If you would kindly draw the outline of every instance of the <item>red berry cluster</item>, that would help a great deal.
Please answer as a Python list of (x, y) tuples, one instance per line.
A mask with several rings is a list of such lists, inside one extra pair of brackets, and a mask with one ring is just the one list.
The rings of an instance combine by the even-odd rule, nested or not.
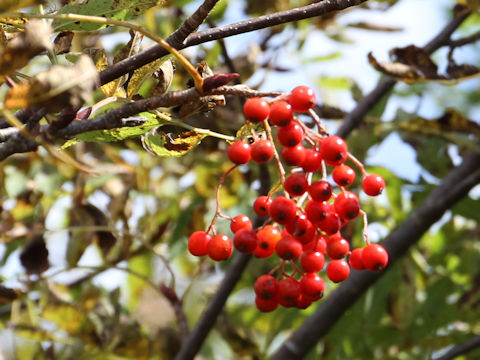
[[(242, 109), (249, 125), (262, 124), (267, 136), (261, 139), (252, 129), (253, 143), (240, 139), (230, 145), (227, 153), (230, 160), (235, 164), (220, 180), (217, 190), (217, 212), (207, 231), (196, 231), (190, 237), (188, 243), (189, 252), (197, 256), (208, 255), (212, 260), (220, 261), (230, 257), (234, 248), (243, 253), (250, 253), (259, 258), (266, 258), (275, 254), (281, 259), (280, 264), (267, 274), (259, 277), (255, 282), (256, 305), (260, 311), (272, 311), (280, 305), (304, 309), (323, 296), (325, 283), (318, 273), (324, 269), (327, 257), (326, 275), (332, 282), (342, 282), (349, 276), (351, 267), (357, 270), (379, 271), (386, 267), (389, 255), (382, 246), (368, 242), (366, 214), (361, 209), (358, 197), (354, 192), (346, 190), (356, 179), (356, 171), (344, 162), (349, 160), (358, 167), (363, 176), (362, 187), (366, 195), (377, 196), (385, 189), (385, 181), (380, 175), (367, 173), (363, 165), (348, 152), (347, 144), (341, 137), (328, 135), (312, 109), (316, 103), (315, 92), (309, 86), (298, 86), (290, 94), (275, 99), (271, 102), (259, 97), (249, 98)], [(259, 216), (268, 218), (262, 227), (253, 230), (252, 221), (245, 215), (239, 215), (233, 218), (223, 215), (220, 210), (219, 189), (225, 177), (239, 165), (247, 164), (251, 160), (260, 163), (266, 162), (272, 159), (276, 159), (281, 181), (267, 195), (258, 197), (253, 204), (253, 210)], [(363, 217), (366, 246), (352, 250), (350, 244), (340, 233), (341, 228), (359, 216)], [(234, 234), (233, 241), (225, 234), (216, 234), (214, 224), (218, 217), (229, 219), (231, 229)], [(311, 130), (298, 118), (297, 113), (309, 115), (317, 123), (318, 131)], [(277, 152), (271, 126), (276, 127), (276, 139), (281, 148), (282, 161)], [(331, 176), (339, 191), (335, 192), (331, 182), (327, 178), (327, 165), (333, 168)], [(291, 273), (286, 272), (287, 263), (293, 269)], [(286, 174), (284, 165), (290, 166), (290, 173)], [(274, 195), (283, 188), (283, 195)]]

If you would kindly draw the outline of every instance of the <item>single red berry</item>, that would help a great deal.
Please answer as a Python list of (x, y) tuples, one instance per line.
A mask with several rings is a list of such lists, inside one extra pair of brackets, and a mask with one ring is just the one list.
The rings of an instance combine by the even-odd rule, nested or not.
[(326, 201), (327, 201), (331, 198), (332, 194), (332, 187), (330, 183), (326, 181), (322, 180), (318, 180), (311, 183), (308, 189), (308, 192), (312, 199), (319, 202)]
[(325, 284), (322, 278), (317, 274), (313, 272), (305, 273), (302, 277), (300, 281), (301, 289), (302, 293), (310, 297), (322, 297), (325, 289)]
[(277, 254), (281, 259), (288, 260), (293, 260), (299, 257), (303, 250), (302, 244), (297, 240), (291, 236), (284, 236), (278, 242), (275, 250)]
[(348, 154), (348, 147), (345, 141), (341, 137), (337, 136), (329, 136), (324, 138), (321, 144), (320, 149), (320, 154), (322, 158), (328, 165), (335, 166), (339, 165), (344, 162), (347, 158)]
[(296, 146), (290, 147), (285, 147), (283, 148), (281, 153), (283, 158), (287, 164), (287, 165), (294, 166), (300, 166), (303, 164), (305, 157), (305, 149), (302, 144), (297, 144)]
[(296, 308), (301, 309), (306, 309), (313, 303), (313, 299), (312, 298), (305, 295), (306, 294), (301, 294), (300, 298), (297, 303), (296, 306)]
[(243, 107), (243, 112), (246, 119), (254, 123), (262, 122), (264, 120), (268, 118), (270, 111), (270, 107), (268, 103), (265, 99), (257, 97), (247, 99)]
[(305, 150), (305, 156), (303, 161), (301, 165), (304, 171), (307, 172), (315, 172), (319, 171), (322, 165), (322, 159), (319, 152), (313, 149), (307, 148)]
[(364, 270), (365, 268), (365, 264), (364, 266), (362, 258), (363, 250), (365, 248), (355, 248), (351, 253), (349, 257), (349, 262), (350, 266), (356, 270)]
[(280, 144), (287, 147), (291, 147), (301, 143), (304, 136), (304, 132), (301, 126), (296, 122), (292, 121), (286, 126), (281, 127), (278, 129), (277, 138)]
[(336, 212), (332, 211), (328, 212), (325, 218), (316, 224), (320, 229), (328, 235), (334, 234), (335, 233), (339, 231), (341, 226), (341, 221), (339, 216)]
[(272, 202), (272, 199), (267, 196), (261, 196), (256, 199), (254, 203), (253, 208), (256, 214), (260, 216), (268, 216), (269, 214), (269, 209)]
[(385, 187), (386, 186), (385, 181), (380, 175), (374, 174), (369, 174), (363, 179), (362, 183), (362, 187), (365, 193), (370, 196), (376, 196), (382, 193), (382, 192)]
[(299, 282), (295, 279), (291, 277), (288, 277), (281, 280), (278, 284), (278, 298), (279, 302), (282, 306), (289, 307), (296, 305), (301, 295), (301, 286)]
[(326, 252), (327, 246), (327, 239), (325, 236), (321, 235), (319, 235), (317, 239), (317, 243), (315, 249), (315, 250), (320, 252), (323, 254), (327, 253)]
[(257, 246), (253, 253), (257, 257), (262, 258), (266, 258), (274, 254), (276, 246), (282, 236), (280, 230), (276, 227), (272, 225), (267, 225), (261, 229), (257, 231)]
[(255, 301), (257, 309), (263, 312), (271, 312), (275, 310), (278, 307), (279, 303), (277, 299), (263, 299), (257, 296), (255, 299)]
[(293, 110), (291, 106), (287, 101), (280, 100), (273, 103), (270, 107), (270, 112), (269, 117), (270, 121), (273, 125), (280, 126), (286, 126), (292, 121), (294, 114)]
[(257, 246), (257, 236), (255, 231), (250, 229), (240, 229), (234, 236), (234, 240), (233, 240), (235, 248), (239, 251), (243, 253), (252, 253)]
[(305, 210), (307, 217), (314, 225), (318, 226), (319, 222), (325, 219), (328, 213), (332, 211), (332, 205), (325, 201), (321, 201), (309, 200), (305, 206)]
[(316, 96), (314, 91), (311, 87), (307, 86), (299, 86), (294, 88), (291, 93), (289, 98), (289, 102), (291, 105), (294, 111), (302, 113), (306, 112), (310, 109), (315, 106), (316, 102)]
[(325, 262), (324, 256), (321, 252), (313, 250), (307, 250), (309, 251), (304, 251), (300, 257), (300, 264), (305, 272), (318, 272), (323, 269)]
[(272, 275), (265, 274), (256, 279), (254, 286), (254, 290), (256, 295), (261, 298), (266, 300), (269, 299), (273, 299), (277, 296), (278, 288), (278, 283), (275, 277), (271, 276)]
[(296, 215), (296, 203), (291, 199), (281, 196), (279, 196), (273, 200), (270, 206), (269, 210), (269, 214), (272, 219), (276, 222), (283, 225), (295, 221)]
[(352, 168), (347, 165), (343, 164), (340, 164), (334, 168), (333, 173), (332, 171), (332, 176), (335, 182), (340, 186), (346, 187), (351, 185), (354, 181), (356, 177), (356, 173), (355, 172)]
[(358, 198), (356, 194), (352, 192), (348, 191), (342, 191), (337, 197), (334, 202), (334, 206), (335, 210), (340, 217), (348, 221), (353, 219), (358, 216), (360, 210), (360, 206)]
[(207, 233), (203, 231), (196, 231), (189, 237), (188, 244), (188, 249), (192, 255), (198, 256), (202, 256), (207, 255), (208, 251), (207, 250), (207, 246), (212, 237)]
[(227, 235), (219, 234), (212, 237), (212, 238), (208, 243), (207, 248), (208, 252), (208, 256), (213, 260), (218, 261), (226, 260), (231, 256), (233, 249), (232, 241)]
[(272, 142), (266, 139), (260, 139), (256, 141), (251, 145), (251, 152), (252, 158), (255, 162), (259, 163), (263, 163), (268, 161), (273, 157), (274, 153), (274, 146)]
[(336, 241), (328, 242), (327, 249), (327, 256), (331, 259), (338, 259), (342, 258), (347, 255), (350, 250), (350, 245), (347, 240), (346, 240), (342, 238)]
[(378, 271), (382, 270), (387, 266), (388, 262), (388, 253), (382, 245), (378, 244), (369, 244), (363, 249), (362, 254), (362, 261), (365, 267), (366, 268), (371, 271)]
[(296, 217), (295, 221), (287, 223), (286, 226), (287, 231), (299, 241), (303, 244), (309, 243), (310, 241), (315, 240), (316, 230), (312, 223), (310, 222), (305, 214), (300, 214)]
[(289, 195), (294, 197), (303, 195), (307, 190), (308, 186), (308, 182), (304, 174), (300, 173), (294, 173), (292, 174), (291, 174), (285, 179), (284, 188), (289, 194)]
[(247, 215), (237, 215), (231, 220), (230, 224), (230, 228), (233, 233), (237, 232), (241, 229), (252, 229), (253, 227), (252, 223), (250, 219)]
[(251, 146), (247, 143), (241, 140), (237, 140), (228, 147), (227, 152), (228, 157), (233, 163), (238, 164), (245, 164), (249, 162), (251, 158)]
[(336, 283), (344, 281), (349, 276), (350, 272), (350, 268), (347, 262), (343, 259), (340, 259), (336, 260), (331, 260), (327, 266), (326, 272), (328, 277), (331, 281), (336, 282)]

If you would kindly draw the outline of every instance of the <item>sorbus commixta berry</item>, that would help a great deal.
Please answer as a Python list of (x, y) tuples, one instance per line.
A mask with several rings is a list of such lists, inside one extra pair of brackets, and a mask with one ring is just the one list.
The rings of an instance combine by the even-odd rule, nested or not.
[(296, 217), (295, 221), (287, 223), (286, 226), (287, 231), (299, 241), (303, 244), (309, 243), (310, 241), (314, 240), (316, 234), (316, 230), (312, 223), (310, 222), (305, 214), (300, 214)]
[(306, 112), (310, 109), (315, 106), (316, 102), (316, 96), (314, 91), (311, 87), (307, 86), (299, 86), (294, 88), (291, 93), (289, 98), (289, 102), (291, 105), (294, 111), (302, 113)]
[(300, 257), (300, 264), (305, 272), (318, 272), (323, 269), (325, 262), (324, 256), (321, 252), (314, 250), (307, 250), (309, 251), (304, 251)]
[(275, 298), (277, 294), (278, 290), (278, 283), (275, 277), (270, 275), (266, 274), (257, 278), (254, 284), (254, 291), (257, 296), (261, 298), (266, 300)]
[(230, 224), (230, 228), (233, 233), (235, 233), (241, 229), (252, 229), (253, 227), (252, 223), (250, 219), (247, 215), (237, 215), (231, 220)]
[(291, 147), (301, 143), (304, 136), (304, 132), (301, 126), (296, 122), (292, 121), (286, 126), (280, 127), (277, 134), (277, 138), (280, 144), (287, 147)]
[(336, 260), (332, 260), (328, 263), (326, 271), (328, 278), (332, 281), (337, 283), (340, 282), (344, 281), (349, 276), (350, 272), (350, 268), (347, 262), (343, 259), (340, 259)]
[(347, 158), (348, 154), (348, 147), (346, 143), (342, 138), (338, 136), (333, 135), (325, 138), (323, 140), (320, 147), (320, 154), (322, 158), (328, 165), (335, 166), (339, 165), (344, 162)]
[(346, 255), (347, 255), (350, 250), (350, 245), (347, 240), (346, 240), (342, 238), (341, 239), (334, 241), (328, 242), (327, 247), (327, 256), (331, 259), (338, 259), (342, 258)]
[(249, 162), (251, 158), (251, 146), (247, 143), (241, 140), (237, 140), (228, 147), (227, 152), (228, 157), (233, 163), (238, 164), (245, 164)]
[(293, 110), (291, 106), (288, 102), (281, 100), (274, 102), (270, 107), (270, 112), (269, 117), (270, 121), (273, 125), (280, 126), (287, 126), (292, 120), (294, 115)]
[(285, 224), (290, 223), (295, 221), (296, 215), (296, 203), (291, 199), (289, 199), (283, 196), (279, 196), (273, 200), (270, 206), (269, 210), (269, 214), (274, 221), (280, 224)]
[(252, 253), (257, 246), (257, 236), (255, 231), (250, 229), (242, 229), (235, 233), (234, 240), (234, 245), (237, 250), (243, 253)]
[(246, 119), (254, 123), (262, 122), (264, 120), (268, 118), (270, 111), (270, 107), (268, 103), (265, 99), (257, 97), (253, 97), (246, 100), (246, 101), (243, 107), (243, 112)]
[(295, 279), (291, 277), (288, 277), (281, 280), (278, 284), (278, 297), (279, 303), (283, 306), (288, 307), (295, 306), (299, 299), (301, 294), (301, 286), (299, 282)]
[(356, 174), (354, 170), (349, 166), (344, 164), (340, 164), (334, 168), (333, 173), (332, 171), (332, 176), (335, 182), (340, 186), (346, 187), (351, 185), (354, 181), (356, 177)]
[(305, 210), (307, 217), (314, 225), (318, 226), (318, 223), (326, 218), (328, 213), (332, 211), (332, 205), (325, 201), (320, 201), (310, 200), (306, 203)]
[(310, 297), (322, 297), (325, 288), (325, 284), (322, 278), (317, 274), (313, 272), (305, 273), (302, 277), (300, 281), (301, 289), (302, 293)]
[(275, 249), (278, 242), (282, 236), (280, 230), (276, 227), (272, 225), (267, 225), (261, 229), (257, 231), (257, 246), (253, 253), (256, 257), (265, 258), (269, 257), (275, 253)]
[(308, 189), (308, 192), (312, 199), (319, 202), (326, 201), (327, 201), (331, 198), (332, 194), (332, 187), (330, 183), (326, 181), (322, 180), (318, 180), (311, 183)]
[(365, 248), (355, 248), (351, 253), (349, 257), (349, 262), (350, 266), (356, 270), (363, 270), (365, 269), (365, 265), (363, 263), (362, 257), (363, 249)]
[(319, 171), (322, 165), (322, 160), (319, 152), (313, 149), (307, 148), (305, 150), (305, 156), (301, 166), (305, 172), (315, 172)]
[(281, 153), (284, 160), (288, 165), (295, 166), (301, 166), (304, 161), (305, 157), (305, 149), (302, 144), (297, 144), (296, 146), (290, 147), (285, 147), (283, 148)]
[(386, 186), (385, 181), (380, 175), (374, 174), (369, 174), (363, 179), (362, 183), (362, 187), (365, 193), (370, 196), (376, 196), (382, 193), (382, 192), (385, 187)]
[(308, 182), (304, 174), (300, 173), (293, 173), (288, 176), (285, 180), (284, 187), (285, 191), (287, 191), (289, 195), (294, 197), (303, 195), (307, 190), (308, 186)]
[(254, 203), (253, 208), (256, 214), (260, 216), (267, 216), (270, 214), (268, 213), (271, 203), (272, 203), (272, 199), (267, 196), (264, 196), (264, 195), (257, 198)]
[(293, 260), (299, 257), (303, 250), (302, 244), (292, 236), (283, 236), (277, 244), (275, 250), (277, 254), (281, 259), (288, 260)]
[(256, 295), (255, 302), (258, 309), (259, 310), (263, 312), (269, 312), (273, 311), (279, 306), (279, 302), (276, 298), (272, 299), (263, 299), (257, 296)]
[(352, 192), (348, 191), (342, 191), (337, 197), (334, 202), (335, 210), (340, 217), (348, 221), (353, 219), (357, 217), (360, 210), (360, 206), (358, 198), (356, 194)]
[(379, 271), (385, 268), (388, 263), (388, 253), (382, 245), (378, 244), (370, 244), (363, 248), (362, 255), (362, 261), (365, 267), (366, 268), (371, 271)]
[(260, 139), (256, 141), (251, 145), (251, 155), (253, 160), (258, 163), (263, 163), (269, 161), (273, 157), (274, 153), (274, 147), (273, 143), (269, 140), (265, 139)]
[(204, 231), (196, 231), (189, 237), (188, 244), (188, 249), (192, 255), (198, 256), (202, 256), (207, 255), (208, 251), (207, 250), (207, 246), (212, 237), (207, 233)]
[(231, 239), (227, 235), (219, 234), (214, 236), (213, 236), (207, 245), (208, 255), (211, 259), (216, 261), (220, 261), (228, 259), (232, 255), (233, 247)]
[(329, 211), (323, 220), (319, 221), (316, 225), (323, 231), (328, 235), (334, 234), (335, 233), (339, 231), (341, 226), (341, 221), (339, 216), (336, 212), (332, 211)]

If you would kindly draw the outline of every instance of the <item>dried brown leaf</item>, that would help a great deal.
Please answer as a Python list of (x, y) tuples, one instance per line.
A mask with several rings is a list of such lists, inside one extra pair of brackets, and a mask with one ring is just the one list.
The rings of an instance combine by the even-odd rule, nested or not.
[(20, 255), (20, 261), (22, 265), (26, 270), (28, 274), (39, 274), (45, 271), (49, 268), (48, 255), (48, 251), (46, 247), (44, 239), (42, 235), (36, 235), (28, 240)]
[(75, 34), (71, 31), (66, 31), (59, 33), (56, 37), (54, 41), (54, 51), (57, 55), (60, 54), (64, 54), (70, 52), (72, 42), (74, 35)]

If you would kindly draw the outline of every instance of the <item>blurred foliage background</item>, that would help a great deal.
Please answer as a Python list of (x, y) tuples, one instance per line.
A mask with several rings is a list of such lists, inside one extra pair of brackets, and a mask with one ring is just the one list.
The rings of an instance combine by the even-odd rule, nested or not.
[[(215, 190), (218, 179), (229, 167), (225, 141), (209, 136), (183, 157), (156, 157), (143, 149), (139, 136), (116, 142), (80, 142), (65, 150), (102, 174), (96, 177), (85, 175), (42, 150), (11, 156), (0, 164), (0, 358), (15, 359), (172, 359), (185, 335), (178, 306), (182, 307), (188, 326), (193, 327), (209, 298), (215, 291), (230, 261), (218, 264), (189, 255), (185, 241), (193, 231), (206, 228), (215, 210)], [(480, 334), (480, 248), (479, 243), (480, 194), (478, 187), (443, 217), (401, 261), (397, 262), (337, 324), (309, 355), (310, 359), (432, 359), (453, 345)], [(398, 8), (430, 27), (430, 38), (444, 25), (421, 18), (416, 9), (427, 4), (437, 19), (449, 20), (455, 1), (389, 1), (369, 1), (359, 8), (268, 29), (191, 48), (184, 52), (193, 64), (204, 61), (216, 73), (234, 71), (240, 73), (240, 81), (258, 89), (288, 91), (300, 80), (316, 88), (321, 103), (349, 112), (381, 75), (367, 66), (366, 51), (385, 58), (384, 50), (418, 41), (408, 36), (401, 45), (388, 38), (404, 31), (401, 14), (395, 23), (356, 21), (376, 13), (376, 20), (394, 13)], [(363, 123), (347, 139), (352, 153), (387, 180), (387, 191), (378, 199), (363, 199), (363, 208), (369, 215), (369, 230), (374, 241), (380, 241), (414, 209), (468, 150), (479, 146), (479, 80), (473, 79), (457, 84), (443, 85), (433, 81), (408, 85), (402, 83), (371, 111)], [(313, 310), (279, 309), (270, 315), (256, 311), (252, 286), (254, 279), (272, 268), (276, 262), (254, 259), (241, 279), (199, 355), (199, 359), (259, 359), (268, 357)], [(130, 37), (126, 29), (110, 27), (89, 32), (76, 30), (69, 50), (56, 56), (62, 64), (83, 53), (101, 53), (110, 62), (120, 58)], [(253, 214), (251, 206), (266, 170), (253, 165), (229, 175), (222, 189), (222, 206), (227, 215)], [(204, 28), (305, 5), (307, 0), (256, 1), (224, 0), (218, 4)], [(133, 21), (164, 38), (173, 32), (201, 1), (168, 1), (143, 11)], [(184, 122), (233, 137), (242, 124), (241, 99), (227, 97), (226, 106), (198, 112)], [(457, 61), (479, 65), (478, 44), (473, 43), (456, 51)], [(20, 71), (30, 76), (50, 66), (48, 56), (38, 56)], [(475, 13), (457, 30), (458, 37), (475, 33), (480, 28), (480, 17)], [(170, 89), (185, 89), (189, 77), (178, 63)], [(345, 231), (354, 245), (361, 245), (361, 224), (359, 220)], [(44, 2), (44, 12), (57, 10), (73, 1)], [(145, 97), (151, 94), (155, 82), (148, 78), (137, 92)], [(432, 56), (442, 68), (446, 64), (446, 52), (442, 50)], [(2, 24), (2, 34), (8, 39), (17, 30), (9, 24)], [(341, 120), (325, 120), (327, 127), (334, 132)], [(105, 91), (96, 90), (95, 103), (105, 98)], [(274, 164), (270, 164), (271, 184), (277, 179)], [(219, 229), (229, 233), (227, 221), (218, 223)], [(326, 297), (337, 286), (328, 281)], [(479, 350), (463, 358), (480, 358)], [(183, 304), (168, 293), (173, 290)], [(174, 118), (180, 109), (169, 109)], [(7, 88), (4, 84), (0, 90), (3, 98)], [(323, 47), (333, 51), (312, 52)], [(399, 160), (411, 156), (411, 163)], [(37, 5), (27, 11), (38, 12)], [(148, 40), (138, 46), (149, 47)]]

